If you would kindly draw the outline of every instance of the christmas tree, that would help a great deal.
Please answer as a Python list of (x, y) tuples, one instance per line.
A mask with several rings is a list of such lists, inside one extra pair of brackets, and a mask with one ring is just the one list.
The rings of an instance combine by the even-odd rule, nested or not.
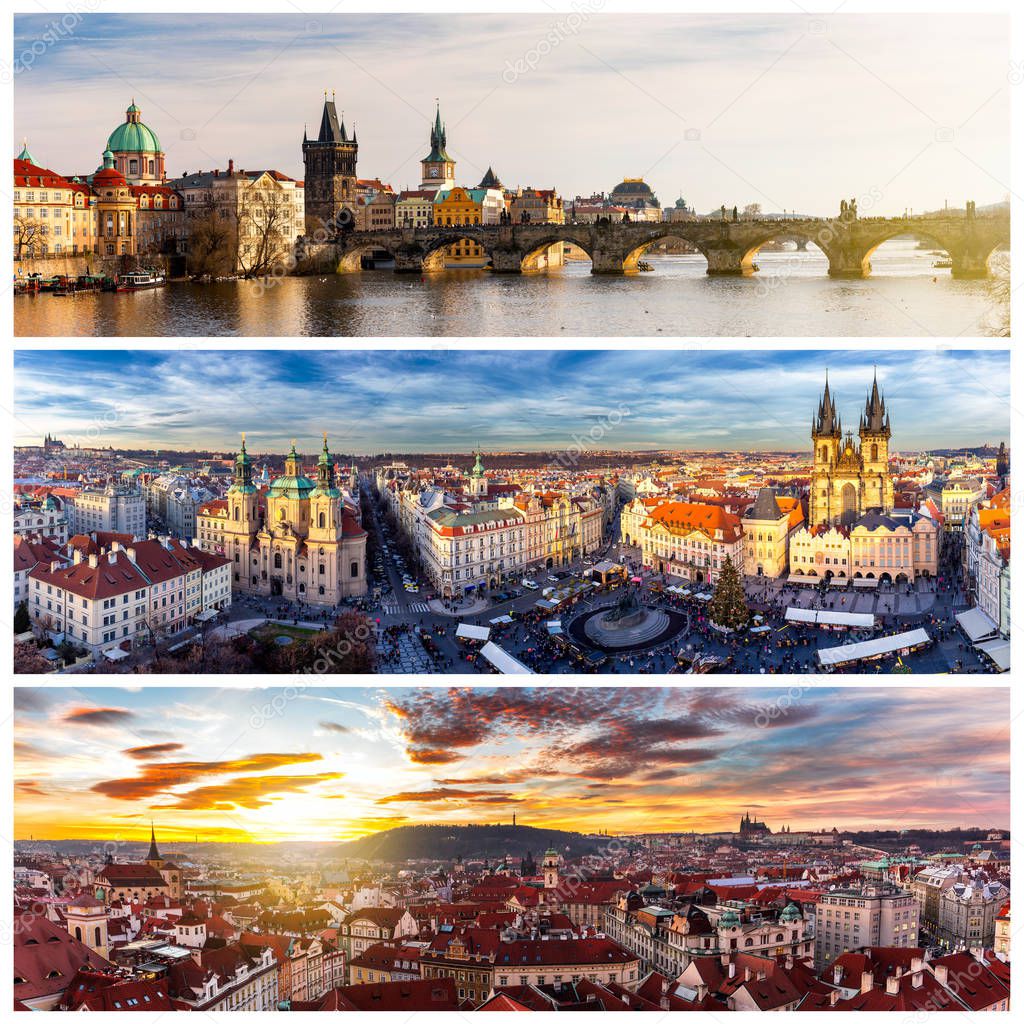
[(709, 616), (716, 625), (731, 630), (741, 629), (747, 624), (749, 617), (742, 580), (730, 557), (726, 555), (713, 598), (709, 605)]

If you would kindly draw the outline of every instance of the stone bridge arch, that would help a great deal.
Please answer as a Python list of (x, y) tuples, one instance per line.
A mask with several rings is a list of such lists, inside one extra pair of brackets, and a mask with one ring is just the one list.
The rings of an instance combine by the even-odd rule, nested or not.
[(527, 273), (537, 271), (540, 255), (552, 245), (571, 244), (583, 251), (593, 263), (593, 240), (589, 235), (559, 226), (552, 226), (557, 229), (525, 239), (517, 246), (505, 251), (508, 257), (500, 262), (504, 265), (499, 268), (498, 249), (494, 253), (493, 269)]
[(628, 243), (621, 256), (622, 272), (627, 273), (637, 272), (639, 263), (652, 246), (663, 240), (672, 239), (686, 242), (696, 248), (706, 259), (710, 269), (711, 263), (708, 249), (699, 237), (694, 237), (695, 233), (687, 230), (686, 224), (682, 222), (669, 222), (652, 229), (647, 237), (637, 243)]
[(829, 276), (863, 278), (872, 272), (871, 255), (884, 243), (896, 237), (909, 236), (926, 241), (947, 253), (952, 264), (951, 275), (959, 279), (981, 279), (989, 276), (989, 262), (993, 253), (1002, 246), (1009, 246), (1009, 219), (967, 217), (962, 214), (958, 216), (892, 220), (859, 220), (840, 226), (832, 246), (826, 250), (830, 260)]
[(492, 263), (495, 243), (487, 232), (479, 230), (477, 225), (447, 226), (429, 233), (420, 244), (418, 253), (421, 272), (426, 273), (445, 271), (445, 250), (463, 241), (474, 243), (481, 248)]
[(390, 239), (374, 239), (361, 236), (340, 248), (335, 269), (337, 273), (350, 273), (363, 271), (362, 259), (368, 254), (375, 251), (385, 251), (395, 260), (397, 268), (401, 246), (396, 244)]

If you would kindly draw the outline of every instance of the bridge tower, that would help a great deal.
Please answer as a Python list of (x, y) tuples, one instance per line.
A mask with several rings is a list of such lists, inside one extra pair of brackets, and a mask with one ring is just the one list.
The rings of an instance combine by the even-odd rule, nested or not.
[(355, 130), (350, 139), (343, 120), (339, 121), (334, 100), (327, 100), (326, 91), (318, 137), (312, 141), (304, 131), (302, 147), (305, 171), (305, 231), (307, 236), (314, 239), (320, 236), (334, 237), (344, 226), (351, 224), (356, 207), (356, 169), (358, 146)]

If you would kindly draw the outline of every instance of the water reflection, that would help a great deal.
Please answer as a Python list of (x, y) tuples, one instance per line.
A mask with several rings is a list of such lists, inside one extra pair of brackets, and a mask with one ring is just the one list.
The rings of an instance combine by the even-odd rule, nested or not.
[(15, 334), (19, 336), (471, 336), (557, 336), (561, 337), (672, 336), (990, 336), (999, 332), (1006, 316), (987, 281), (953, 281), (948, 270), (934, 268), (935, 255), (904, 238), (886, 243), (872, 255), (873, 276), (863, 282), (828, 279), (826, 259), (818, 250), (759, 253), (760, 273), (748, 278), (708, 278), (702, 256), (647, 256), (654, 271), (627, 277), (591, 276), (589, 262), (568, 263), (563, 269), (512, 277), (473, 269), (412, 277), (381, 270), (345, 275), (283, 279), (265, 290), (245, 281), (202, 285), (175, 283), (159, 289), (131, 294), (96, 294), (73, 297), (19, 296), (14, 299)]

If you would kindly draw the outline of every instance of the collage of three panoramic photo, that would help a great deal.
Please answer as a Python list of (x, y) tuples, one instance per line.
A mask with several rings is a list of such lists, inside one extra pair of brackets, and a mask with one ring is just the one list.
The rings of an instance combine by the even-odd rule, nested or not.
[(194, 13), (51, 4), (8, 17), (13, 159), (10, 426), (13, 577), (9, 934), (15, 1011), (220, 1012), (963, 1011), (1010, 1010), (1011, 728), (1010, 528), (1013, 403), (1011, 208), (1019, 205), (1020, 28), (1006, 3), (964, 12), (934, 1), (883, 14), (864, 3), (707, 10), (684, 0), (637, 9), (616, 0), (555, 0), (487, 11), (453, 0), (431, 9), (223, 0)]

